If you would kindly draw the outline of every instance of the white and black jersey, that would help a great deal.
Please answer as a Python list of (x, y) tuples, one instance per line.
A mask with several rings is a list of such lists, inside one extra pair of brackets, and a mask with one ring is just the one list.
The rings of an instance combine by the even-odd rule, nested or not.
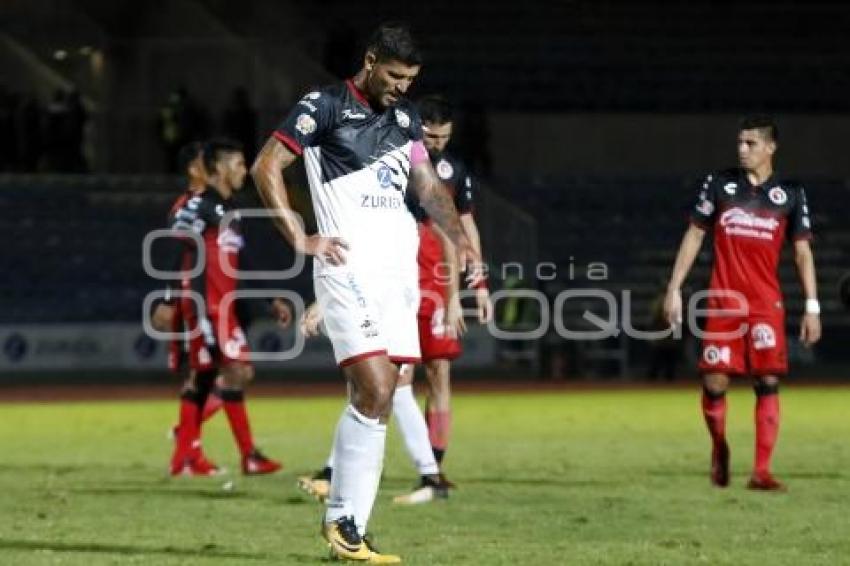
[[(417, 239), (415, 222), (405, 203), (413, 144), (422, 140), (421, 122), (414, 106), (405, 100), (383, 110), (373, 108), (351, 80), (307, 93), (295, 106), (273, 135), (295, 153), (303, 156), (319, 232), (322, 236), (343, 238), (351, 246), (346, 258), (351, 269), (397, 270), (400, 266), (416, 259), (409, 257)], [(339, 272), (339, 268), (325, 263), (316, 257), (314, 275)]]

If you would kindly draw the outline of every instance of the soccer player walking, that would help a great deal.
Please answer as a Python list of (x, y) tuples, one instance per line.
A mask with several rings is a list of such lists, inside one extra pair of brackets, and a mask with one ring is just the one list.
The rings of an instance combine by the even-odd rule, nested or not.
[[(447, 488), (454, 487), (441, 472), (443, 458), (448, 446), (451, 428), (451, 403), (450, 370), (451, 362), (463, 353), (459, 337), (466, 330), (458, 293), (459, 277), (454, 248), (451, 242), (412, 195), (408, 203), (417, 221), (420, 241), (417, 257), (421, 297), (418, 314), (419, 338), (428, 386), (427, 409), (427, 425), (423, 421), (411, 387), (415, 368), (411, 363), (404, 368), (394, 397), (393, 410), (406, 446), (421, 475), (419, 486), (413, 492), (395, 498), (396, 503), (419, 503), (447, 495)], [(454, 130), (453, 108), (446, 99), (438, 95), (430, 95), (420, 100), (417, 105), (423, 124), (424, 144), (437, 174), (451, 194), (465, 233), (478, 254), (482, 256), (479, 233), (473, 214), (476, 183), (463, 162), (446, 151)], [(488, 323), (493, 313), (485, 280), (481, 282), (475, 292), (479, 323)], [(435, 482), (433, 473), (439, 473)], [(422, 437), (427, 426), (427, 436)]]
[(730, 375), (750, 375), (754, 378), (756, 439), (754, 466), (747, 488), (757, 490), (784, 490), (786, 486), (771, 475), (770, 463), (778, 432), (780, 418), (778, 384), (788, 367), (785, 328), (785, 312), (777, 272), (780, 252), (785, 238), (793, 242), (794, 258), (806, 301), (799, 337), (807, 348), (817, 342), (821, 334), (814, 262), (810, 242), (812, 236), (810, 214), (804, 188), (797, 182), (781, 176), (774, 170), (773, 161), (777, 146), (777, 127), (768, 116), (752, 116), (741, 121), (737, 139), (739, 167), (707, 175), (690, 215), (691, 224), (681, 242), (668, 286), (664, 307), (668, 321), (673, 325), (682, 324), (682, 301), (680, 289), (699, 251), (706, 232), (714, 230), (714, 261), (710, 285), (709, 309), (699, 368), (703, 376), (702, 410), (712, 441), (711, 482), (718, 487), (728, 487), (730, 451), (725, 435), (726, 395)]
[[(305, 94), (267, 142), (252, 167), (252, 175), (267, 206), (278, 214), (278, 227), (296, 251), (314, 256), (314, 286), (337, 362), (350, 384), (350, 401), (338, 423), (334, 443), (334, 471), (322, 531), (334, 557), (377, 563), (399, 563), (399, 557), (380, 553), (364, 537), (381, 476), (387, 421), (399, 372), (397, 365), (420, 360), (416, 318), (418, 299), (416, 252), (418, 241), (415, 221), (403, 202), (407, 190), (416, 191), (423, 207), (457, 245), (459, 258), (470, 265), (475, 279), (480, 278), (480, 260), (463, 232), (456, 210), (430, 163), (422, 141), (421, 121), (413, 105), (402, 98), (421, 69), (421, 55), (406, 26), (385, 23), (371, 36), (360, 72), (350, 80)], [(281, 170), (293, 164), (299, 155), (303, 155), (319, 232), (308, 237), (289, 204)]]
[[(173, 236), (164, 240), (167, 245), (158, 263), (169, 266), (173, 272), (185, 271), (187, 266), (195, 264), (199, 256), (204, 258), (202, 273), (186, 282), (176, 281), (174, 287), (193, 289), (202, 297), (204, 304), (197, 305), (187, 297), (181, 297), (180, 309), (185, 327), (197, 335), (189, 341), (189, 365), (196, 378), (183, 392), (175, 448), (171, 464), (171, 475), (204, 475), (217, 472), (217, 468), (208, 462), (198, 460), (202, 454), (196, 450), (205, 398), (217, 373), (221, 374), (224, 387), (221, 392), (223, 407), (241, 455), (242, 472), (247, 475), (274, 473), (281, 468), (281, 464), (265, 456), (255, 446), (244, 398), (244, 388), (253, 377), (253, 367), (250, 363), (247, 339), (238, 319), (232, 297), (237, 287), (237, 280), (233, 275), (239, 264), (239, 253), (244, 243), (238, 214), (234, 214), (232, 199), (234, 192), (241, 189), (247, 172), (241, 147), (227, 140), (212, 140), (204, 145), (202, 154), (207, 186), (190, 194), (171, 211), (171, 229)], [(290, 319), (288, 311), (277, 309), (281, 321)], [(188, 234), (194, 232), (202, 243), (202, 250)]]

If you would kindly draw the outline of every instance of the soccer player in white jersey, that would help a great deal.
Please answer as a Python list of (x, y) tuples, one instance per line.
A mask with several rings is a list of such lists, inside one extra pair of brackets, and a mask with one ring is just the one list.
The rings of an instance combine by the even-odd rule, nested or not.
[[(314, 286), (337, 362), (349, 382), (350, 400), (339, 421), (334, 440), (335, 467), (322, 532), (335, 557), (377, 563), (399, 563), (399, 557), (380, 553), (364, 538), (381, 475), (388, 414), (399, 373), (397, 364), (420, 361), (416, 314), (418, 305), (415, 222), (404, 203), (405, 191), (415, 190), (424, 208), (455, 243), (462, 261), (468, 265), (473, 283), (480, 279), (482, 269), (479, 257), (464, 234), (456, 211), (432, 166), (422, 140), (422, 127), (414, 106), (403, 97), (421, 68), (421, 57), (408, 29), (401, 24), (382, 24), (371, 37), (360, 71), (351, 80), (305, 94), (264, 146), (251, 170), (265, 204), (279, 215), (278, 227), (296, 251), (314, 256)], [(308, 237), (288, 201), (282, 170), (294, 163), (303, 154), (319, 233)]]

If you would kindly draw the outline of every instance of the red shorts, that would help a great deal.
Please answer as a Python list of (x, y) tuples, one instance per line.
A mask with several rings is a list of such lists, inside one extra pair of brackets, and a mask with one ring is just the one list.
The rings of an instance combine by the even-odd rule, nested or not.
[(230, 308), (226, 316), (222, 314), (198, 317), (184, 305), (184, 312), (190, 313), (185, 316), (185, 327), (190, 334), (194, 332), (197, 327), (201, 329), (194, 338), (189, 339), (188, 357), (189, 367), (200, 372), (216, 367), (238, 362), (243, 363), (249, 363), (250, 351), (245, 334), (240, 326), (231, 302)]
[(444, 319), (445, 310), (441, 308), (433, 311), (432, 316), (427, 318), (418, 317), (419, 333), (421, 356), (422, 361), (426, 362), (437, 359), (454, 360), (462, 354), (462, 347), (458, 339), (449, 337), (446, 332), (446, 327)]
[(421, 298), (417, 317), (418, 321), (421, 356), (424, 362), (437, 359), (453, 360), (463, 352), (460, 341), (447, 335), (445, 321), (445, 314), (449, 283), (448, 272), (442, 265), (443, 256), (441, 243), (431, 228), (429, 223), (419, 223), (420, 245), (417, 258), (419, 266), (419, 282)]
[[(730, 316), (726, 317), (709, 317), (706, 324), (699, 367), (700, 373), (715, 373), (761, 375), (783, 375), (787, 373), (787, 353), (784, 310), (779, 309), (769, 314), (752, 313), (745, 317)], [(728, 333), (728, 337), (712, 336), (712, 333)]]

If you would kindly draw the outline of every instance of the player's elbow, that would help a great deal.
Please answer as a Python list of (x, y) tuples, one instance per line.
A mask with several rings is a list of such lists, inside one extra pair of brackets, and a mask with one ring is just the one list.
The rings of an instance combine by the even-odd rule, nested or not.
[(811, 264), (813, 261), (813, 256), (810, 248), (802, 246), (796, 246), (794, 252), (794, 257), (795, 263), (799, 266), (805, 266)]
[(249, 172), (253, 180), (258, 187), (260, 187), (263, 181), (265, 176), (264, 157), (261, 155), (254, 160)]

